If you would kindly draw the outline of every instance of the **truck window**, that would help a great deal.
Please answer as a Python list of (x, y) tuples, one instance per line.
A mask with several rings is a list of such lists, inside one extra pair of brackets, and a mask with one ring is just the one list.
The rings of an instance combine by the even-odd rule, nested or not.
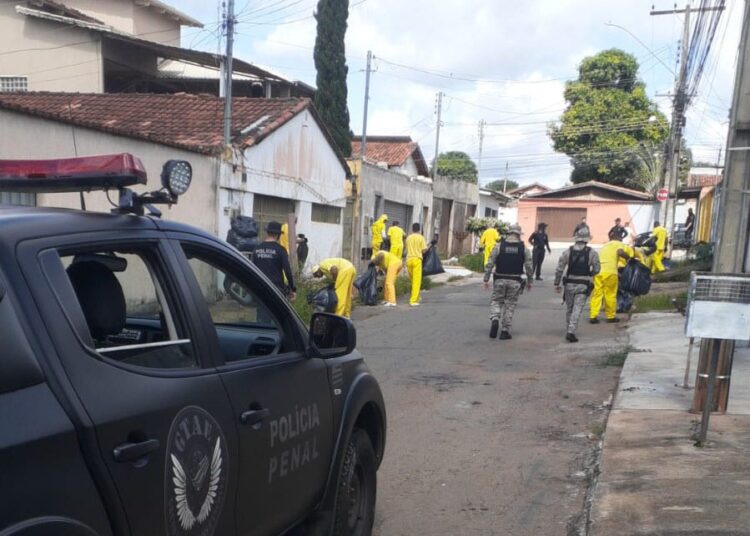
[(197, 250), (186, 247), (185, 254), (203, 296), (216, 331), (225, 362), (233, 362), (273, 355), (290, 350), (285, 345), (281, 324), (253, 289), (246, 276), (233, 275)]
[(149, 249), (66, 251), (60, 256), (86, 321), (97, 352), (104, 357), (125, 364), (157, 369), (184, 369), (198, 366), (192, 344), (185, 325), (170, 305), (165, 288), (159, 274), (155, 253)]

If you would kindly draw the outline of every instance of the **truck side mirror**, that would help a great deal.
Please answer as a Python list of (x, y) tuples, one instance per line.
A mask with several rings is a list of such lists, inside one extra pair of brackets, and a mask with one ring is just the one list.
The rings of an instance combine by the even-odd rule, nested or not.
[(356, 329), (349, 319), (328, 313), (316, 313), (311, 317), (310, 328), (310, 348), (314, 356), (322, 358), (330, 358), (344, 356), (352, 352), (356, 346)]

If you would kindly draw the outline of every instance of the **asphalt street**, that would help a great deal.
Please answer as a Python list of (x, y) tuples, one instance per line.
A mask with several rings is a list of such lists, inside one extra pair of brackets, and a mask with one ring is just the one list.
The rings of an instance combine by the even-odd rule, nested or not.
[(403, 298), (398, 309), (358, 308), (354, 314), (360, 349), (383, 387), (388, 413), (388, 434), (386, 454), (379, 475), (375, 534), (381, 536), (428, 534), (435, 535), (554, 535), (579, 534), (593, 462), (612, 392), (615, 388), (620, 369), (603, 365), (605, 355), (626, 343), (615, 325), (581, 323), (579, 344), (564, 342), (564, 314), (559, 295), (554, 293), (551, 275), (552, 261), (546, 261), (545, 280), (520, 297), (510, 341), (491, 340), (488, 336), (488, 291), (484, 290), (479, 277), (426, 292), (421, 308), (409, 308)]

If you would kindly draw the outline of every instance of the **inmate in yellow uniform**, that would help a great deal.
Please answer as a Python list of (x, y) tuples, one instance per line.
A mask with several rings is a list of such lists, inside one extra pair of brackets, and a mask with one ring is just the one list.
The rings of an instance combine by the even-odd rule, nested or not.
[(385, 223), (388, 219), (387, 215), (383, 214), (374, 222), (371, 228), (372, 233), (371, 242), (371, 247), (374, 256), (380, 251), (383, 240), (383, 235), (385, 231)]
[(403, 266), (402, 260), (389, 252), (381, 251), (377, 255), (373, 256), (372, 260), (379, 268), (385, 272), (386, 276), (384, 288), (384, 297), (385, 305), (396, 306), (396, 300), (395, 282)]
[(423, 254), (427, 247), (426, 241), (423, 235), (415, 231), (406, 238), (406, 261), (407, 269), (411, 282), (410, 305), (418, 305), (420, 302), (420, 295), (422, 276), (422, 264)]
[(661, 260), (663, 260), (667, 242), (667, 231), (663, 226), (659, 225), (653, 228), (652, 235), (656, 240), (656, 249), (653, 255), (651, 271), (655, 273), (663, 272), (665, 270)]
[(483, 266), (486, 266), (490, 255), (497, 242), (501, 239), (498, 231), (494, 227), (490, 227), (483, 232), (480, 238), (479, 245), (484, 248), (484, 257)]
[(399, 258), (403, 258), (404, 241), (404, 237), (405, 233), (403, 229), (396, 225), (390, 227), (387, 233), (388, 237), (390, 241), (390, 253), (394, 255)]
[(283, 223), (281, 229), (281, 235), (278, 241), (281, 246), (286, 250), (287, 254), (289, 254), (289, 240), (288, 223)]
[(338, 301), (335, 313), (340, 316), (348, 318), (351, 316), (352, 306), (353, 283), (356, 275), (356, 271), (354, 265), (346, 259), (340, 258), (330, 258), (321, 261), (318, 267), (323, 274), (330, 279), (334, 279), (331, 273), (331, 268), (336, 267), (337, 272), (334, 283), (334, 288)]
[(619, 250), (623, 250), (627, 253), (626, 248), (631, 249), (618, 240), (611, 240), (604, 245), (599, 252), (599, 256), (601, 268), (598, 274), (593, 277), (594, 287), (591, 297), (590, 308), (590, 319), (596, 319), (600, 312), (603, 300), (607, 320), (611, 320), (616, 317), (618, 280)]

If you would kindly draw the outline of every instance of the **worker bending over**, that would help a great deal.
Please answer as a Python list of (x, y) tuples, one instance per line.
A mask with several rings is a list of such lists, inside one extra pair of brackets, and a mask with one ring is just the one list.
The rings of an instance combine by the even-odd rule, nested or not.
[(384, 239), (386, 223), (389, 217), (385, 214), (382, 214), (373, 224), (371, 228), (372, 235), (371, 242), (372, 254), (375, 255), (379, 252)]
[(340, 258), (329, 258), (319, 262), (321, 263), (312, 267), (313, 272), (312, 275), (317, 278), (326, 276), (333, 284), (337, 299), (336, 314), (350, 319), (352, 308), (353, 282), (356, 276), (356, 271), (354, 265), (346, 259)]
[(591, 238), (589, 228), (582, 228), (574, 233), (574, 245), (564, 251), (560, 256), (555, 274), (555, 291), (560, 294), (563, 290), (560, 283), (564, 285), (563, 300), (566, 306), (566, 340), (571, 343), (578, 342), (576, 331), (587, 298), (591, 291), (592, 280), (600, 271), (599, 254), (587, 245)]
[(667, 230), (662, 226), (661, 226), (659, 221), (655, 221), (653, 230), (651, 236), (654, 240), (656, 248), (652, 256), (652, 260), (651, 269), (652, 273), (656, 273), (663, 272), (665, 269), (662, 262), (667, 244)]
[(500, 323), (502, 327), (499, 338), (505, 340), (512, 338), (510, 331), (516, 306), (523, 287), (523, 276), (525, 271), (529, 290), (531, 289), (532, 271), (532, 255), (521, 240), (521, 227), (516, 224), (509, 227), (507, 238), (499, 242), (493, 249), (485, 266), (484, 283), (485, 288), (489, 289), (489, 278), (493, 277), (493, 288), (490, 305), (490, 317), (491, 323), (490, 338), (496, 338)]
[(396, 307), (396, 296), (395, 283), (398, 276), (402, 269), (403, 265), (401, 258), (397, 257), (389, 252), (384, 251), (380, 251), (377, 255), (373, 255), (369, 266), (376, 266), (386, 274), (384, 288), (384, 300), (383, 305), (387, 307)]
[(599, 323), (598, 317), (604, 301), (605, 315), (608, 323), (620, 322), (616, 317), (617, 307), (617, 294), (619, 279), (618, 267), (621, 258), (627, 261), (631, 256), (625, 250), (633, 251), (618, 240), (616, 231), (609, 231), (609, 241), (600, 249), (599, 256), (601, 267), (599, 273), (594, 276), (594, 287), (591, 298), (590, 309), (590, 322), (594, 324)]
[(428, 248), (425, 238), (421, 233), (421, 228), (419, 223), (412, 224), (412, 232), (406, 239), (406, 264), (408, 273), (411, 280), (410, 306), (420, 306), (420, 295), (422, 276), (422, 263), (423, 255), (427, 252)]
[(400, 226), (398, 221), (394, 221), (389, 229), (387, 233), (390, 243), (390, 253), (391, 253), (399, 258), (403, 258), (404, 240), (405, 232)]
[(480, 247), (484, 248), (483, 266), (487, 265), (491, 252), (500, 239), (499, 231), (494, 227), (491, 226), (484, 231), (481, 236), (479, 242)]

